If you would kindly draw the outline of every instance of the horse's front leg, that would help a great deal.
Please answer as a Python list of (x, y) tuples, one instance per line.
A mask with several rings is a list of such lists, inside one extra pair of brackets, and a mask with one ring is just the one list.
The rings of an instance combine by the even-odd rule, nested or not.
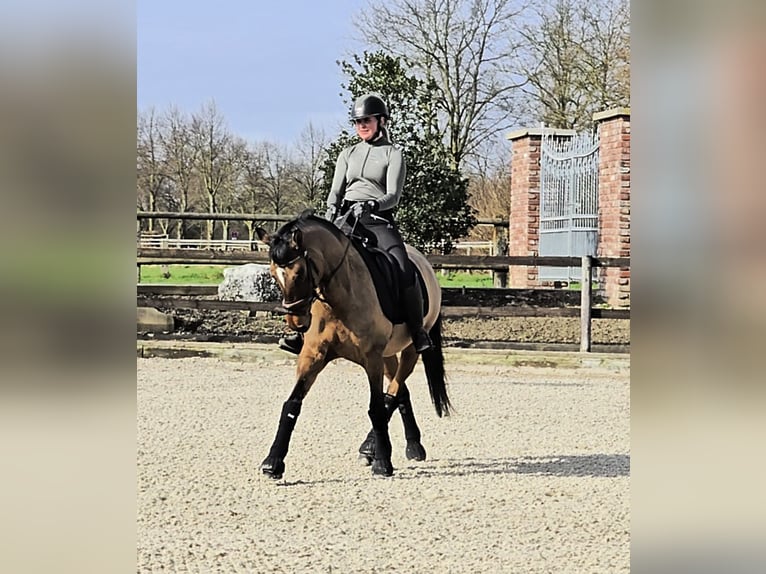
[(393, 467), (391, 461), (391, 443), (388, 431), (388, 424), (389, 416), (386, 411), (383, 389), (383, 358), (379, 355), (368, 357), (366, 367), (370, 389), (370, 405), (368, 413), (373, 429), (375, 448), (374, 457), (372, 463), (372, 471), (374, 475), (389, 476), (393, 475)]
[(302, 402), (318, 375), (326, 364), (325, 357), (317, 357), (301, 356), (298, 361), (297, 372), (297, 381), (290, 395), (283, 405), (275, 438), (268, 454), (261, 464), (261, 471), (271, 478), (278, 479), (282, 477), (285, 469), (284, 459), (288, 451), (290, 439), (301, 410)]

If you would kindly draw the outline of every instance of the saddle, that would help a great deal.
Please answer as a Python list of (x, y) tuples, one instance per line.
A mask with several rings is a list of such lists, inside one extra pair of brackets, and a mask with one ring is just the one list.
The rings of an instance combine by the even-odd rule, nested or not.
[[(357, 225), (352, 229), (347, 224), (340, 227), (349, 239), (363, 259), (371, 275), (382, 310), (387, 319), (394, 324), (404, 323), (406, 318), (403, 302), (401, 300), (401, 292), (402, 278), (398, 263), (388, 252), (378, 248), (375, 236), (361, 224)], [(424, 309), (428, 309), (428, 296), (422, 276), (416, 265), (410, 260), (415, 272), (417, 282), (423, 297)]]

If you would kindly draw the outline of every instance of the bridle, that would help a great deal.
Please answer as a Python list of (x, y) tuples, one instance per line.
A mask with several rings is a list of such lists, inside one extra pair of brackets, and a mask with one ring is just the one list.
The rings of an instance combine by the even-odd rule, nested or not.
[(327, 287), (334, 277), (346, 259), (351, 243), (349, 240), (339, 261), (329, 274), (323, 279), (316, 280), (315, 276), (319, 274), (319, 270), (309, 254), (308, 249), (305, 249), (290, 261), (281, 265), (277, 263), (277, 267), (284, 269), (292, 265), (296, 262), (301, 259), (305, 261), (310, 289), (310, 294), (300, 299), (290, 302), (286, 302), (283, 297), (282, 306), (288, 315), (299, 316), (304, 316), (309, 314), (311, 306), (316, 299), (327, 304), (327, 300), (322, 295), (322, 285)]
[(293, 264), (297, 261), (302, 258), (306, 261), (307, 272), (310, 284), (310, 295), (288, 303), (283, 296), (282, 306), (288, 315), (301, 316), (307, 315), (310, 308), (316, 298), (316, 289), (313, 276), (311, 272), (312, 263), (309, 258), (307, 249), (303, 253), (298, 255), (290, 261), (281, 265), (277, 264), (277, 268), (285, 269)]

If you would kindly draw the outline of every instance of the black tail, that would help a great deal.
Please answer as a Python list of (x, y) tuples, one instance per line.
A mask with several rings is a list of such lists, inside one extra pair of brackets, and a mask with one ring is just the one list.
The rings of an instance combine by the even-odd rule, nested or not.
[(421, 355), (425, 370), (431, 398), (438, 416), (449, 415), (452, 406), (447, 395), (444, 364), (444, 359), (442, 349), (442, 318), (440, 314), (435, 323), (429, 332), (429, 335), (433, 344), (432, 348), (422, 353)]

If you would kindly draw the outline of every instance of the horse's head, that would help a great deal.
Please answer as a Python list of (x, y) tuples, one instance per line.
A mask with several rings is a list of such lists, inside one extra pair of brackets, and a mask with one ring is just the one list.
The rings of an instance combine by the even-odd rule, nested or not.
[(282, 304), (288, 314), (286, 321), (291, 329), (301, 332), (307, 331), (311, 322), (311, 307), (316, 295), (316, 285), (307, 250), (303, 242), (303, 234), (300, 228), (294, 225), (287, 224), (277, 232), (270, 234), (260, 227), (256, 229), (259, 239), (270, 246), (270, 271), (277, 283), (283, 295)]

